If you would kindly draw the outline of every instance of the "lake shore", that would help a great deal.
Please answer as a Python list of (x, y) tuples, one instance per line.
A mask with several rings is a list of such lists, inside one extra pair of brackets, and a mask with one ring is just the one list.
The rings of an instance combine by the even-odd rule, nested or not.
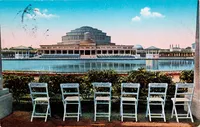
[[(38, 71), (3, 71), (3, 75), (10, 75), (10, 74), (23, 76), (24, 75), (29, 75), (34, 76), (35, 80), (37, 80), (38, 79), (40, 75), (50, 75), (50, 76), (59, 74), (66, 75), (74, 75), (81, 76), (85, 74), (86, 73), (64, 73), (54, 72)], [(180, 82), (179, 76), (180, 76), (181, 71), (161, 71), (161, 72), (166, 74), (172, 77), (173, 82)], [(126, 73), (117, 73), (120, 75), (129, 75)]]

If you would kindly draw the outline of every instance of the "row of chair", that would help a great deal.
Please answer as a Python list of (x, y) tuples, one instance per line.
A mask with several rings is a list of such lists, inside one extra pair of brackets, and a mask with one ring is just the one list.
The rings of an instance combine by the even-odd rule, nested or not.
[[(188, 118), (193, 122), (194, 122), (191, 111), (191, 107), (192, 99), (194, 91), (194, 83), (177, 83), (176, 86), (174, 98), (171, 98), (173, 106), (171, 117), (176, 116), (176, 121), (179, 122), (179, 119)], [(165, 106), (166, 96), (168, 85), (167, 83), (149, 83), (148, 88), (147, 104), (146, 117), (149, 116), (149, 122), (153, 118), (163, 118), (166, 123), (165, 110)], [(82, 115), (81, 106), (81, 101), (79, 89), (79, 83), (61, 83), (60, 86), (62, 94), (62, 98), (64, 109), (63, 120), (64, 122), (66, 117), (76, 117), (78, 122), (81, 115)], [(122, 83), (121, 86), (120, 113), (121, 119), (122, 122), (124, 118), (134, 118), (137, 122), (137, 116), (138, 100), (140, 85), (139, 83)], [(50, 100), (50, 96), (49, 98), (47, 83), (29, 83), (30, 92), (32, 100), (33, 108), (32, 116), (31, 117), (31, 121), (36, 117), (41, 117), (45, 118), (45, 123), (49, 114), (51, 117)], [(110, 122), (111, 110), (111, 95), (112, 83), (104, 83), (96, 82), (92, 83), (94, 90), (94, 120), (95, 122), (97, 117), (107, 117)], [(178, 114), (176, 105), (187, 105), (187, 114)], [(71, 113), (67, 112), (67, 104), (79, 105), (76, 113)], [(36, 112), (36, 105), (46, 105), (47, 107), (45, 113), (40, 113)], [(124, 113), (124, 105), (130, 105), (130, 106), (134, 105), (134, 113)], [(97, 111), (97, 105), (108, 105), (108, 112), (103, 112)], [(152, 113), (151, 110), (152, 105), (156, 106), (160, 105), (162, 109), (161, 113)]]

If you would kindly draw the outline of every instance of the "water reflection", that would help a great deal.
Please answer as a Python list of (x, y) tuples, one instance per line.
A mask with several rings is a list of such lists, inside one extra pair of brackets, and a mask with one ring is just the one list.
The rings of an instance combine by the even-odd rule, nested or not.
[(43, 71), (64, 72), (68, 72), (73, 73), (86, 72), (89, 70), (97, 70), (112, 69), (117, 71), (118, 72), (126, 72), (132, 70), (136, 70), (141, 67), (143, 67), (149, 70), (171, 71), (184, 70), (190, 70), (194, 68), (194, 61), (192, 60), (3, 60), (3, 70), (14, 70), (35, 71)]

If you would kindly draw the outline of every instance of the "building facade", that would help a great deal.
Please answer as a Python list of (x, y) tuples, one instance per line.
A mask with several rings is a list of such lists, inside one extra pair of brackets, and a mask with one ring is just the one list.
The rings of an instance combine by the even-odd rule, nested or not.
[(18, 46), (16, 47), (12, 47), (11, 49), (3, 50), (2, 51), (2, 58), (7, 58), (20, 59), (24, 59), (31, 58), (35, 56), (36, 56), (37, 52), (36, 54), (36, 49), (34, 52), (32, 48), (23, 46)]
[(48, 57), (60, 57), (64, 58), (73, 57), (73, 56), (79, 58), (99, 58), (120, 57), (134, 57), (136, 50), (133, 45), (115, 45), (115, 43), (111, 43), (111, 37), (109, 36), (105, 33), (100, 30), (91, 27), (85, 26), (80, 28), (73, 30), (62, 37), (62, 42), (52, 45), (40, 45), (41, 48), (38, 51), (42, 58)]

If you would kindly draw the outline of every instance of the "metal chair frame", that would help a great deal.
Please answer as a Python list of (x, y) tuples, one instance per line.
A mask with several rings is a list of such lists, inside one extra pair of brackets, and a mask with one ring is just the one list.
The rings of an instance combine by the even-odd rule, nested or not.
[[(149, 116), (149, 121), (151, 121), (151, 118), (163, 118), (164, 120), (164, 122), (166, 122), (165, 111), (165, 106), (166, 96), (168, 85), (167, 83), (149, 83), (148, 87), (148, 91), (147, 104), (146, 117)], [(161, 105), (162, 107), (162, 111), (161, 115), (160, 113), (151, 113), (150, 108), (151, 105)], [(164, 89), (164, 92), (158, 91), (152, 91), (152, 89), (159, 89), (157, 90), (162, 89), (160, 88)], [(154, 97), (155, 96), (157, 97)]]
[[(96, 82), (92, 83), (94, 90), (94, 121), (96, 121), (96, 118), (99, 117), (108, 117), (109, 122), (110, 121), (111, 111), (111, 94), (112, 84), (110, 83), (109, 83)], [(104, 112), (97, 112), (97, 105), (99, 104), (104, 104), (109, 106), (108, 109), (108, 113)], [(97, 90), (100, 88), (107, 88), (110, 90), (108, 91), (101, 91)]]
[[(173, 116), (176, 116), (176, 121), (179, 122), (179, 119), (191, 119), (192, 122), (194, 122), (191, 110), (191, 105), (194, 92), (194, 83), (176, 83), (176, 86), (174, 98), (171, 98), (173, 104), (172, 115), (171, 113), (171, 118), (173, 118)], [(187, 110), (188, 109), (186, 114), (178, 114), (176, 107), (178, 105), (180, 105), (187, 106)], [(186, 89), (189, 91), (185, 92), (179, 92), (180, 89)]]
[[(137, 123), (138, 118), (137, 120), (137, 114), (138, 100), (140, 85), (139, 83), (122, 83), (121, 86), (121, 92), (120, 107), (120, 112), (121, 120), (123, 123), (123, 118), (135, 118), (135, 119)], [(130, 106), (134, 105), (135, 107), (135, 113), (124, 113), (123, 109), (123, 105), (132, 105)], [(136, 92), (127, 92), (123, 89), (137, 89)]]
[[(33, 120), (33, 118), (45, 118), (45, 123), (47, 120), (47, 116), (50, 115), (51, 117), (50, 101), (49, 102), (50, 98), (48, 92), (48, 84), (46, 83), (29, 83), (30, 94), (32, 101), (33, 109), (31, 117), (31, 123)], [(46, 113), (42, 113), (36, 112), (36, 105), (47, 105)], [(46, 90), (44, 92), (38, 91), (40, 90), (37, 90), (41, 88)]]
[[(77, 121), (79, 121), (81, 114), (82, 116), (81, 106), (81, 102), (79, 90), (79, 84), (77, 83), (61, 83), (60, 86), (61, 88), (62, 98), (64, 109), (63, 121), (65, 121), (65, 118), (68, 117), (77, 117)], [(70, 113), (66, 111), (67, 107), (67, 105), (71, 105), (69, 104), (74, 105), (78, 105), (78, 109), (77, 113)], [(66, 92), (66, 90), (69, 90), (72, 89), (70, 90), (74, 89), (77, 91), (75, 92)]]

